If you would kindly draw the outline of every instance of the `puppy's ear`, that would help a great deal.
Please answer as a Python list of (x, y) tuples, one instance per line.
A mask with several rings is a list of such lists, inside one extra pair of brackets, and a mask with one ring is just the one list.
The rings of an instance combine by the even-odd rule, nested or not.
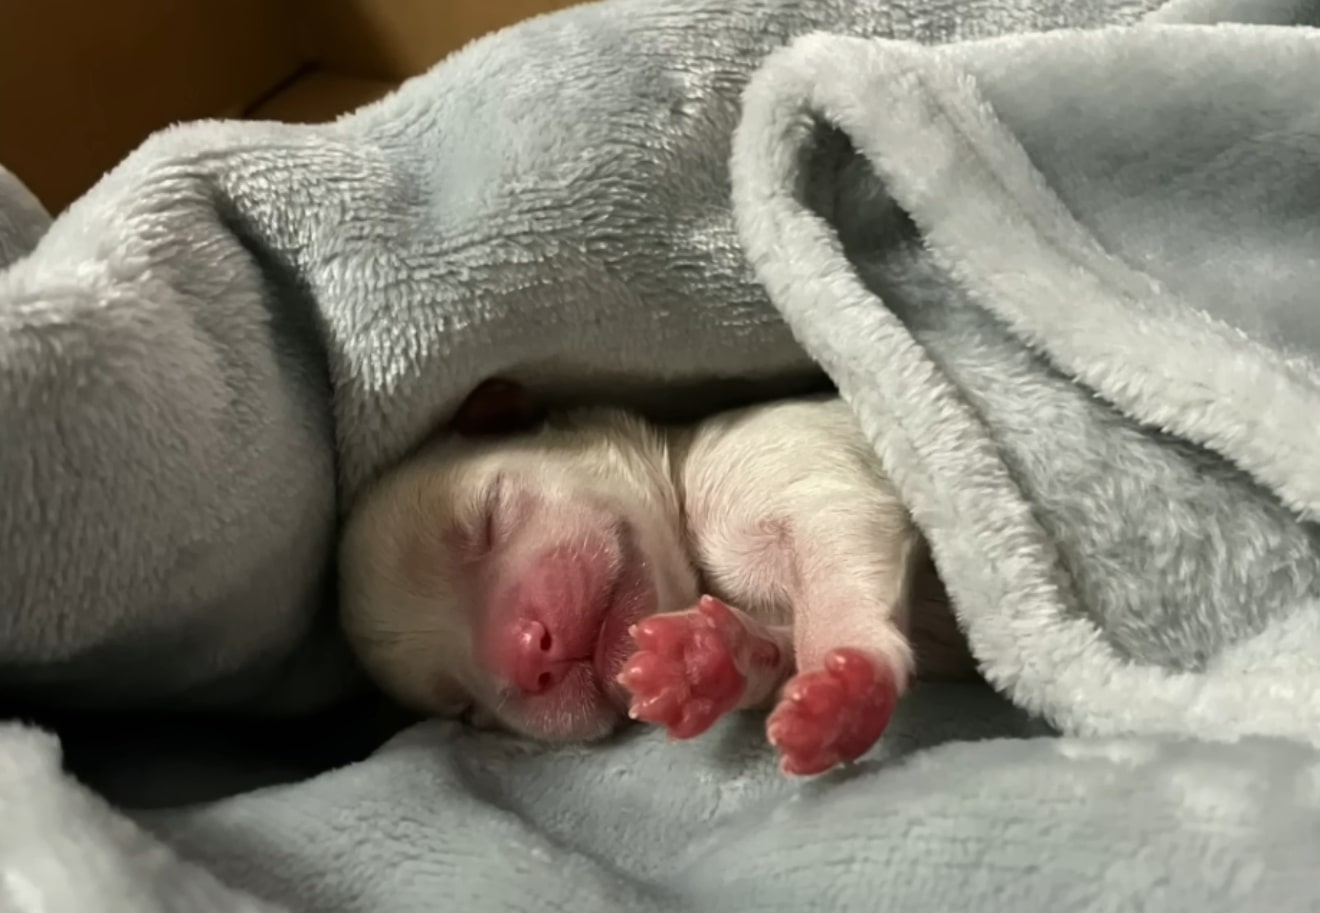
[(468, 395), (451, 421), (452, 429), (461, 435), (472, 436), (507, 434), (529, 430), (544, 419), (545, 409), (526, 388), (516, 382), (493, 377), (482, 382)]

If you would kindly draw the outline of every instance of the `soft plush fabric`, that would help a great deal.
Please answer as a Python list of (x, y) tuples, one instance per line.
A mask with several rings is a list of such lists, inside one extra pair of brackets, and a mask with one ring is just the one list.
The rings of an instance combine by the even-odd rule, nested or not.
[(1030, 36), (939, 48), (824, 36), (808, 37), (769, 61), (750, 89), (732, 160), (735, 210), (751, 260), (794, 332), (850, 401), (929, 539), (976, 653), (990, 677), (1019, 703), (1078, 733), (1166, 732), (1215, 738), (1264, 733), (1320, 740), (1320, 460), (1320, 298), (1319, 108), (1313, 92), (1296, 90), (1320, 70), (1320, 44), (1308, 29), (1150, 27), (1136, 30)]
[[(1319, 450), (1320, 34), (1320, 2), (913, 2), (836, 0), (610, 0), (530, 22), (471, 46), (386, 99), (330, 125), (192, 123), (155, 136), (52, 224), (19, 183), (0, 180), (0, 530), (0, 698), (45, 725), (0, 728), (0, 908), (70, 910), (803, 910), (816, 909), (1215, 910), (1320, 908), (1320, 771)], [(354, 765), (331, 749), (381, 720), (333, 709), (362, 686), (333, 627), (332, 557), (336, 523), (365, 483), (434, 432), (477, 380), (495, 374), (522, 378), (556, 400), (611, 399), (678, 416), (833, 381), (848, 400), (928, 537), (973, 649), (993, 687), (921, 685), (866, 763), (811, 784), (780, 779), (752, 715), (686, 745), (637, 731), (603, 747), (550, 749), (435, 722), (413, 727)], [(305, 731), (328, 747), (293, 762), (227, 735), (246, 715), (251, 732)], [(57, 721), (109, 711), (151, 713), (99, 739)]]
[(32, 249), (50, 224), (50, 217), (40, 202), (14, 174), (0, 166), (0, 269), (7, 266)]

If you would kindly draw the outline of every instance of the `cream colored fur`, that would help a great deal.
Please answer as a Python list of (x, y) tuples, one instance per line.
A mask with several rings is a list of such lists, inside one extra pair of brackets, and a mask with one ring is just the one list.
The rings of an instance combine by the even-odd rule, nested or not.
[(888, 663), (902, 687), (914, 669), (907, 635), (910, 593), (925, 552), (921, 538), (843, 402), (831, 397), (778, 402), (725, 413), (688, 428), (657, 428), (621, 411), (591, 410), (560, 416), (532, 435), (474, 441), (450, 438), (411, 459), (368, 492), (348, 523), (341, 550), (342, 610), (345, 629), (370, 674), (394, 696), (425, 712), (451, 716), (475, 703), (479, 715), (536, 735), (535, 727), (515, 718), (474, 662), (471, 638), (474, 607), (466, 603), (463, 563), (452, 551), (453, 533), (479, 524), (493, 484), (528, 486), (547, 493), (547, 536), (573, 522), (574, 504), (587, 497), (602, 499), (637, 527), (659, 594), (659, 612), (685, 610), (705, 591), (771, 625), (791, 625), (798, 669), (812, 668), (834, 646), (862, 647)]
[(783, 401), (718, 415), (681, 434), (676, 448), (680, 491), (687, 513), (687, 531), (694, 560), (702, 570), (709, 591), (766, 623), (792, 624), (798, 669), (815, 667), (830, 648), (853, 646), (880, 652), (902, 683), (912, 674), (912, 653), (905, 635), (911, 583), (922, 553), (920, 536), (846, 405), (835, 397)]

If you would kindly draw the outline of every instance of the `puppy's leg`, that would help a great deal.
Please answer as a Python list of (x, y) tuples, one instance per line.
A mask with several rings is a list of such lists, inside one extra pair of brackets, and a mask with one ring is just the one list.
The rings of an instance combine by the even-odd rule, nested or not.
[(766, 706), (793, 668), (793, 643), (789, 627), (765, 624), (712, 596), (703, 596), (696, 607), (685, 611), (655, 615), (636, 624), (631, 632), (638, 648), (619, 676), (620, 683), (631, 693), (630, 717), (666, 727), (671, 738), (687, 739), (705, 732), (719, 717), (733, 710)]
[(821, 773), (840, 763), (855, 760), (872, 747), (886, 727), (898, 698), (907, 689), (913, 674), (913, 653), (903, 632), (919, 538), (909, 528), (866, 539), (871, 551), (840, 561), (857, 544), (828, 548), (820, 555), (817, 547), (803, 542), (799, 547), (802, 568), (794, 602), (794, 638), (799, 672), (786, 682), (779, 702), (767, 720), (767, 737), (781, 753), (781, 768), (786, 774), (807, 775)]
[(723, 414), (697, 426), (677, 447), (692, 552), (710, 590), (768, 623), (792, 624), (797, 673), (787, 684), (767, 723), (767, 736), (779, 749), (784, 772), (809, 775), (860, 756), (876, 742), (914, 671), (906, 633), (911, 583), (924, 547), (920, 535), (848, 407), (838, 399), (812, 399), (771, 404)]

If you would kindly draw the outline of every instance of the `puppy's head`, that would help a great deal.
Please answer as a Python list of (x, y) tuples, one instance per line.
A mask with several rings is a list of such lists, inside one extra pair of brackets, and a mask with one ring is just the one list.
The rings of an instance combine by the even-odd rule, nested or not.
[(413, 707), (436, 716), (473, 712), (473, 718), (544, 740), (590, 740), (609, 734), (623, 718), (627, 699), (614, 680), (630, 646), (629, 627), (642, 617), (687, 606), (697, 597), (697, 582), (683, 546), (681, 513), (664, 438), (642, 420), (618, 411), (594, 410), (566, 414), (513, 434), (452, 435), (426, 448), (371, 488), (349, 518), (340, 549), (341, 613), (347, 636), (370, 675), (386, 690)]

